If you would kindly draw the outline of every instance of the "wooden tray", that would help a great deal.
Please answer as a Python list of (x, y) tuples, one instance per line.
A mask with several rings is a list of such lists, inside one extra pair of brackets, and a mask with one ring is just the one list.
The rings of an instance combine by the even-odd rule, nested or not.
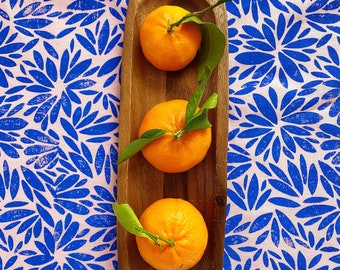
[[(209, 118), (213, 126), (213, 139), (211, 147), (204, 161), (200, 164), (186, 173), (168, 174), (160, 172), (149, 165), (140, 153), (118, 166), (118, 203), (129, 203), (139, 216), (146, 207), (156, 200), (166, 197), (178, 197), (188, 200), (196, 206), (204, 217), (208, 227), (209, 239), (206, 251), (202, 259), (194, 269), (206, 270), (211, 269), (221, 270), (223, 266), (226, 209), (226, 165), (228, 114), (228, 70), (227, 52), (209, 80), (202, 101), (215, 92), (219, 93), (218, 107), (210, 112)], [(125, 26), (122, 68), (121, 100), (120, 111), (119, 151), (131, 141), (137, 138), (138, 127), (145, 113), (153, 106), (162, 101), (178, 98), (188, 99), (197, 87), (197, 76), (198, 58), (182, 71), (174, 72), (165, 72), (157, 70), (144, 58), (139, 42), (139, 30), (144, 17), (152, 10), (161, 5), (179, 5), (191, 11), (198, 11), (214, 3), (217, 0), (130, 0)], [(137, 270), (152, 269), (140, 256), (137, 249), (134, 236), (130, 234), (118, 223), (118, 245), (119, 269), (126, 270)], [(225, 5), (221, 5), (200, 17), (202, 20), (213, 22), (227, 35), (227, 23)]]

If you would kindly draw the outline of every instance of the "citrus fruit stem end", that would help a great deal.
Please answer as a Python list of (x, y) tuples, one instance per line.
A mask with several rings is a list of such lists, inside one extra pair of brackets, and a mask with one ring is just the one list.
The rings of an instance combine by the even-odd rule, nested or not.
[(212, 9), (223, 3), (230, 1), (232, 0), (219, 0), (214, 4), (206, 8), (199, 11), (193, 12), (188, 14), (184, 16), (179, 20), (178, 21), (171, 24), (169, 24), (167, 31), (170, 35), (173, 31), (173, 29), (176, 25), (178, 27), (182, 22), (191, 17), (195, 16), (199, 16)]

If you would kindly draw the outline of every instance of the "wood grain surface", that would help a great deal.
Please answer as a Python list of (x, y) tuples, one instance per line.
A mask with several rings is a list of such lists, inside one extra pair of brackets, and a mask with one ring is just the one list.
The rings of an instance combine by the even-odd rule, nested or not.
[[(223, 261), (226, 209), (226, 167), (228, 120), (228, 60), (226, 51), (220, 64), (212, 75), (207, 85), (202, 101), (215, 92), (219, 93), (218, 104), (216, 109), (210, 111), (209, 118), (212, 124), (213, 140), (209, 151), (204, 161), (186, 173), (169, 174), (160, 172), (151, 166), (143, 157), (141, 153), (118, 165), (118, 203), (129, 203), (139, 216), (148, 205), (161, 198), (168, 197), (177, 197), (185, 199), (195, 205), (202, 214), (208, 226), (209, 238), (207, 249), (201, 261), (193, 269), (205, 270), (214, 269), (219, 270), (223, 269)], [(119, 151), (131, 141), (137, 138), (138, 127), (145, 113), (156, 104), (162, 101), (178, 98), (183, 99), (188, 99), (198, 86), (197, 77), (198, 59), (194, 60), (189, 66), (179, 72), (165, 72), (157, 70), (144, 58), (139, 42), (139, 31), (142, 21), (149, 12), (161, 5), (177, 5), (192, 11), (198, 11), (212, 4), (217, 0), (130, 0), (125, 24), (122, 67), (121, 100), (120, 104)], [(118, 224), (118, 247), (119, 269), (124, 270), (153, 270), (140, 256), (133, 236)], [(227, 35), (227, 20), (224, 4), (200, 16), (200, 20), (213, 22)]]

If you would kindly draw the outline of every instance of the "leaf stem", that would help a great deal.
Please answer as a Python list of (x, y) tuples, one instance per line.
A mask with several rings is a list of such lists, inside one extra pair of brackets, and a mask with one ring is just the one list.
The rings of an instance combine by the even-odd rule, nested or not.
[(136, 226), (135, 228), (139, 231), (143, 233), (149, 237), (154, 243), (156, 245), (161, 249), (162, 249), (162, 247), (158, 240), (165, 242), (167, 244), (172, 247), (175, 246), (175, 241), (173, 240), (169, 240), (162, 237), (158, 235), (146, 230), (143, 228)]
[(167, 32), (170, 33), (172, 33), (175, 26), (177, 27), (187, 19), (194, 16), (199, 16), (208, 11), (209, 11), (214, 8), (221, 4), (232, 0), (219, 0), (214, 4), (212, 5), (207, 7), (202, 10), (190, 13), (182, 17), (181, 19), (174, 23), (170, 24), (169, 24)]

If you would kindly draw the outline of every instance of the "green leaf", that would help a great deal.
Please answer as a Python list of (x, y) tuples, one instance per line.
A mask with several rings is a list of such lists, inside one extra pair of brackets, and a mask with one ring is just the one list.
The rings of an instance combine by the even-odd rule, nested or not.
[(226, 38), (224, 34), (215, 24), (208, 22), (204, 22), (199, 19), (195, 16), (191, 16), (182, 21), (183, 23), (190, 22), (194, 22), (200, 25), (202, 35), (202, 39), (200, 51), (200, 58), (198, 72), (198, 77), (199, 85), (189, 100), (186, 111), (186, 121), (189, 122), (194, 115), (199, 105), (203, 95), (207, 82), (215, 68), (217, 67), (221, 60), (225, 52), (226, 42)]
[(225, 52), (226, 42), (226, 38), (224, 34), (215, 24), (208, 22), (204, 22), (200, 24), (203, 38), (202, 39), (200, 54), (200, 60), (198, 72), (198, 80), (200, 81), (210, 77), (211, 74), (220, 62)]
[(201, 81), (209, 78), (211, 74), (220, 62), (225, 52), (226, 44), (226, 39), (225, 35), (214, 23), (202, 21), (195, 16), (192, 16), (185, 19), (182, 23), (190, 22), (194, 22), (200, 25), (202, 35), (202, 39), (200, 51), (200, 57), (198, 73), (198, 80)]
[(135, 140), (131, 142), (123, 149), (119, 155), (117, 162), (117, 164), (121, 163), (139, 152), (140, 150), (153, 141), (159, 138), (164, 135), (167, 131), (166, 130), (158, 129), (147, 130), (144, 134), (142, 134), (140, 138)]
[(202, 80), (199, 84), (198, 88), (195, 91), (191, 96), (189, 99), (186, 109), (186, 122), (189, 122), (194, 116), (200, 103), (201, 99), (203, 95), (204, 91), (208, 78), (206, 80)]
[(206, 109), (202, 111), (198, 115), (194, 117), (186, 124), (182, 130), (182, 131), (186, 132), (196, 130), (200, 130), (209, 128), (212, 126), (208, 119), (208, 110)]
[(113, 203), (113, 208), (114, 212), (120, 223), (127, 231), (134, 235), (144, 237), (148, 237), (147, 235), (140, 231), (143, 229), (143, 228), (138, 218), (135, 214), (133, 210), (130, 206), (129, 204), (123, 204)]
[(214, 92), (211, 95), (204, 103), (201, 107), (200, 110), (209, 109), (213, 109), (217, 107), (218, 98), (218, 94)]

